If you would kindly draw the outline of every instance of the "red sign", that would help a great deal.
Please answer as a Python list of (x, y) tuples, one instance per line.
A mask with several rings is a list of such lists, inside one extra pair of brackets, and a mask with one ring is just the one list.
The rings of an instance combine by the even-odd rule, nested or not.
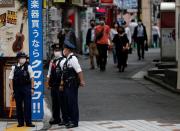
[(113, 4), (113, 0), (101, 0), (99, 1), (103, 4)]
[(162, 12), (161, 15), (161, 28), (175, 28), (175, 12)]
[(103, 13), (107, 12), (106, 11), (106, 9), (102, 8), (96, 8), (96, 12)]

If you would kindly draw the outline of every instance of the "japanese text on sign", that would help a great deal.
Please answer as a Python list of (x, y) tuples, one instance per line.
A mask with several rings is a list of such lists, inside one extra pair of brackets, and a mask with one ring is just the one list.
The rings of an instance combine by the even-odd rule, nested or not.
[(32, 66), (34, 73), (34, 86), (35, 90), (34, 94), (32, 98), (32, 118), (35, 120), (44, 118), (43, 117), (43, 77), (43, 62), (42, 64), (43, 57), (43, 53), (42, 48), (43, 50), (42, 37), (42, 15), (41, 17), (42, 11), (42, 0), (29, 0), (28, 2), (29, 28), (29, 36), (30, 62)]

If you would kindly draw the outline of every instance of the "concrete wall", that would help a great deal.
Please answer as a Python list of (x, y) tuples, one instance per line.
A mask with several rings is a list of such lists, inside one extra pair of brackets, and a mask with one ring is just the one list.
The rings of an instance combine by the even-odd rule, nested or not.
[[(12, 49), (12, 45), (15, 40), (16, 33), (20, 31), (20, 28), (22, 20), (22, 13), (23, 15), (22, 11), (18, 11), (19, 7), (20, 4), (16, 1), (15, 2), (15, 7), (1, 8), (0, 10), (0, 14), (7, 13), (8, 10), (12, 11), (16, 11), (17, 13), (17, 25), (7, 24), (6, 25), (6, 26), (0, 28), (0, 56), (7, 57), (11, 57), (16, 55), (17, 54), (13, 53)], [(24, 24), (23, 33), (25, 37), (25, 39), (23, 49), (24, 52), (29, 53), (28, 36), (28, 19)]]
[(142, 17), (141, 17), (143, 22), (146, 27), (148, 37), (148, 41), (150, 45), (151, 44), (152, 38), (151, 27), (152, 29), (151, 16), (151, 0), (141, 0), (142, 2)]

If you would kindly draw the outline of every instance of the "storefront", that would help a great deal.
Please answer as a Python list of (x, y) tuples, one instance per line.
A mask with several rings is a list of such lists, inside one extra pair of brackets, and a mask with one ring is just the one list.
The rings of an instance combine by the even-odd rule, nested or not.
[[(16, 0), (9, 0), (2, 3), (0, 1), (0, 8), (1, 6), (0, 15), (0, 74), (1, 72), (0, 79), (0, 99), (1, 97), (0, 106), (0, 118), (8, 118), (10, 119), (15, 117), (15, 103), (11, 98), (9, 86), (9, 81), (8, 77), (11, 70), (11, 66), (17, 62), (16, 57), (17, 52), (22, 51), (26, 53), (29, 57), (29, 61), (32, 66), (34, 73), (34, 85), (35, 91), (32, 97), (32, 118), (35, 120), (41, 120), (43, 117), (43, 62), (43, 58), (42, 25), (42, 0), (37, 0), (37, 2), (33, 4), (32, 0), (28, 0), (28, 4), (24, 4), (20, 3)], [(19, 38), (20, 36), (16, 34), (20, 34), (25, 38)]]
[(163, 60), (168, 61), (166, 60), (175, 61), (176, 59), (176, 39), (175, 22), (175, 3), (173, 2), (162, 2), (161, 5), (160, 16), (161, 14), (161, 60)]
[[(22, 12), (24, 11), (20, 10), (19, 11), (20, 5), (17, 1), (11, 0), (4, 3), (0, 3), (1, 10), (0, 11), (0, 74), (1, 72), (0, 79), (0, 95), (1, 99), (0, 104), (0, 118), (13, 118), (15, 108), (10, 108), (12, 103), (9, 90), (9, 81), (8, 77), (11, 69), (12, 63), (13, 65), (16, 61), (15, 56), (16, 56), (16, 52), (12, 51), (14, 50), (13, 48), (16, 42), (16, 38), (17, 38), (16, 34), (22, 30), (22, 35), (23, 33), (25, 40), (24, 38), (22, 49), (20, 49), (28, 54), (29, 54), (28, 39), (29, 41), (28, 34), (27, 14), (26, 14)], [(10, 112), (11, 109), (12, 113), (12, 116), (9, 116)]]

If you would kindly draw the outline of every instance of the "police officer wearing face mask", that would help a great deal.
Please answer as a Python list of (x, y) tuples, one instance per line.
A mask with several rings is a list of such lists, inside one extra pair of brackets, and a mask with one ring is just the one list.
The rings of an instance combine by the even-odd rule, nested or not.
[[(54, 51), (54, 57), (51, 61), (49, 67), (47, 78), (48, 83), (51, 90), (52, 106), (52, 116), (53, 118), (49, 122), (51, 125), (54, 124), (64, 125), (64, 123), (66, 120), (65, 116), (64, 116), (63, 99), (63, 91), (61, 90), (59, 90), (61, 79), (62, 71), (60, 67), (60, 62), (61, 62), (63, 58), (62, 53), (60, 50), (60, 48), (59, 44), (54, 44), (52, 47)], [(60, 116), (60, 115), (62, 112), (62, 120)]]
[(32, 124), (32, 120), (31, 115), (32, 117), (32, 112), (31, 103), (32, 95), (34, 92), (34, 76), (32, 68), (27, 62), (26, 59), (27, 59), (27, 55), (23, 52), (18, 52), (17, 55), (18, 63), (12, 66), (12, 69), (9, 76), (10, 83), (10, 87), (11, 95), (15, 95), (14, 96), (16, 103), (16, 112), (18, 123), (17, 127), (21, 127), (24, 126), (24, 120), (25, 122), (27, 127), (34, 127), (36, 126)]
[(78, 89), (79, 85), (82, 86), (86, 85), (85, 84), (83, 76), (82, 70), (79, 63), (77, 57), (73, 54), (72, 50), (76, 47), (69, 41), (65, 41), (64, 44), (64, 48), (63, 53), (66, 58), (64, 58), (62, 62), (60, 64), (63, 71), (62, 77), (63, 83), (60, 84), (61, 88), (63, 85), (63, 88), (65, 96), (65, 108), (67, 115), (68, 119), (68, 123), (64, 126), (66, 126), (66, 128), (71, 128), (78, 127), (79, 118), (78, 99)]

